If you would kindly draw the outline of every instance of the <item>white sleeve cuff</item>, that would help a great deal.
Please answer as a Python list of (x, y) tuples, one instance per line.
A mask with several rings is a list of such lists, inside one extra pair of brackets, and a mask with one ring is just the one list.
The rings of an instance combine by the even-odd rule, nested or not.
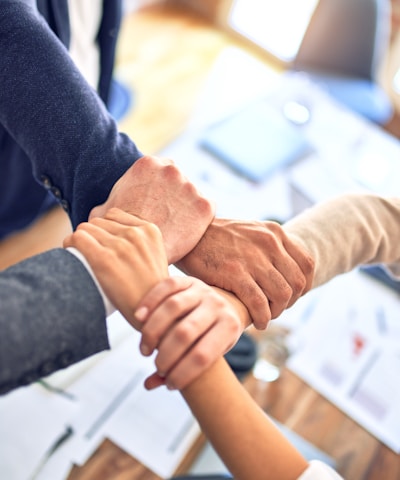
[(81, 261), (87, 270), (96, 285), (103, 300), (104, 305), (106, 314), (107, 317), (113, 313), (116, 309), (110, 301), (104, 292), (95, 275), (92, 269), (83, 254), (77, 249), (69, 246), (66, 250), (68, 251)]
[(311, 460), (308, 467), (298, 479), (299, 480), (345, 480), (341, 476), (330, 467), (326, 464), (320, 461), (316, 460)]

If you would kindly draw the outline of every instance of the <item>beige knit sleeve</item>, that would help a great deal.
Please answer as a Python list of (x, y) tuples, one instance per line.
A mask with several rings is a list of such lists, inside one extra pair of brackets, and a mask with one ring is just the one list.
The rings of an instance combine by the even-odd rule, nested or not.
[(392, 271), (400, 273), (400, 197), (393, 198), (383, 197), (371, 194), (346, 194), (314, 206), (291, 220), (284, 225), (285, 232), (305, 248), (315, 260), (315, 272), (313, 287), (318, 286), (330, 280), (335, 276), (349, 271), (359, 264), (385, 263), (391, 266)]

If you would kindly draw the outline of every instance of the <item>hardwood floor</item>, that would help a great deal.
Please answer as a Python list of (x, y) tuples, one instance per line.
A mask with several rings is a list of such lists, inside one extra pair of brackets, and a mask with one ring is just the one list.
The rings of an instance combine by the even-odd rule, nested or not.
[(199, 16), (176, 7), (159, 6), (141, 10), (128, 16), (125, 20), (122, 28), (118, 52), (116, 74), (133, 92), (133, 109), (120, 123), (121, 129), (133, 138), (140, 148), (147, 153), (155, 153), (182, 132), (186, 125), (189, 117), (215, 60), (226, 47), (239, 44), (244, 50), (250, 50), (247, 44), (215, 28)]

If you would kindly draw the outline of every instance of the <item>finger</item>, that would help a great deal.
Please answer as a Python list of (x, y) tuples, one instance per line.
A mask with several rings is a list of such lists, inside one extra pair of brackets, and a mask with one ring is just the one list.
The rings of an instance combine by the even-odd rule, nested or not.
[(123, 242), (123, 238), (117, 234), (121, 231), (118, 223), (100, 218), (96, 218), (93, 222), (86, 222), (82, 224), (78, 225), (76, 232), (80, 232), (84, 231), (88, 234), (95, 238), (98, 243), (103, 246), (114, 246), (117, 241)]
[[(117, 249), (121, 256), (130, 254), (134, 248), (136, 255), (142, 258), (147, 258), (150, 262), (149, 249), (153, 249), (154, 259), (158, 254), (159, 258), (167, 256), (163, 245), (161, 232), (156, 225), (139, 219), (135, 217), (133, 221), (127, 221), (128, 225), (122, 224), (118, 221), (96, 217), (89, 224), (85, 224), (82, 228), (84, 228), (95, 235), (99, 242), (106, 246)], [(99, 230), (91, 230), (91, 227), (97, 227), (104, 231), (102, 234)], [(165, 257), (166, 269), (167, 267), (167, 260)], [(128, 218), (131, 215), (126, 214)], [(122, 220), (124, 218), (118, 217)]]
[(184, 388), (206, 371), (215, 361), (228, 351), (229, 347), (224, 342), (224, 336), (215, 334), (211, 329), (194, 345), (190, 351), (186, 353), (182, 360), (178, 361), (167, 374), (165, 378), (165, 383), (168, 389), (180, 389)]
[(161, 341), (166, 337), (170, 338), (175, 336), (179, 337), (177, 341), (186, 342), (185, 331), (189, 328), (193, 328), (190, 312), (197, 308), (201, 301), (198, 295), (194, 294), (191, 289), (186, 289), (168, 297), (153, 312), (149, 317), (142, 328), (142, 337), (140, 345), (142, 354), (149, 355), (159, 346)]
[(70, 235), (66, 242), (66, 246), (75, 248), (81, 252), (89, 263), (91, 263), (92, 258), (97, 259), (98, 264), (102, 257), (103, 248), (96, 238), (84, 229), (80, 229), (75, 231), (72, 235)]
[(199, 308), (186, 315), (184, 319), (176, 324), (173, 328), (168, 331), (164, 338), (162, 338), (155, 361), (158, 373), (163, 376), (194, 346), (216, 323), (216, 317), (209, 314), (204, 316), (205, 308)]
[(157, 373), (153, 373), (153, 374), (146, 378), (144, 384), (144, 385), (147, 390), (151, 390), (161, 386), (165, 385), (165, 378), (161, 377)]
[(249, 312), (249, 314), (256, 329), (260, 330), (264, 330), (267, 326), (272, 317), (269, 299), (260, 286), (250, 275), (244, 275), (240, 282), (234, 282), (232, 285), (231, 290), (247, 308)]
[[(136, 226), (132, 223), (136, 222), (137, 217), (133, 220), (131, 225), (125, 225), (118, 221), (110, 218), (100, 217), (96, 217), (92, 219), (91, 218), (90, 222), (82, 224), (82, 228), (88, 229), (92, 226), (99, 228), (105, 231), (110, 233), (114, 236), (123, 236), (123, 233), (129, 230), (128, 226), (132, 231), (135, 227), (139, 227), (145, 223), (144, 221), (140, 226), (137, 222)], [(81, 228), (80, 224), (77, 228)]]
[[(278, 266), (276, 262), (275, 265), (285, 277), (293, 290), (293, 298), (296, 299), (311, 288), (314, 270), (314, 262), (311, 256), (299, 245), (291, 240), (282, 227), (275, 222), (266, 221), (265, 225), (268, 230), (275, 232), (273, 236), (278, 243), (276, 246), (280, 251), (280, 255), (275, 258), (282, 263)], [(279, 248), (279, 243), (282, 246)]]
[(63, 241), (63, 247), (65, 248), (72, 247), (72, 241), (73, 233), (71, 233), (66, 236)]
[(113, 221), (126, 226), (143, 226), (148, 224), (148, 222), (133, 214), (124, 211), (118, 208), (114, 207), (108, 210), (104, 216), (104, 219)]
[[(280, 268), (270, 267), (258, 281), (258, 285), (263, 292), (264, 296), (269, 299), (269, 304), (271, 319), (277, 318), (287, 307), (293, 295), (293, 291), (291, 285), (282, 273)], [(265, 330), (267, 325), (263, 326)]]
[(191, 277), (170, 277), (160, 282), (147, 293), (141, 300), (135, 313), (137, 320), (141, 322), (145, 322), (154, 310), (164, 301), (170, 296), (188, 288), (191, 286), (192, 282)]
[[(313, 280), (314, 272), (314, 262), (312, 258), (308, 253), (301, 249), (300, 249), (298, 245), (289, 238), (285, 237), (283, 243), (283, 244), (289, 255), (292, 257), (299, 267), (302, 273), (305, 277), (305, 284), (301, 292), (297, 298), (309, 291), (311, 289)], [(290, 306), (295, 302), (290, 302), (289, 306)]]

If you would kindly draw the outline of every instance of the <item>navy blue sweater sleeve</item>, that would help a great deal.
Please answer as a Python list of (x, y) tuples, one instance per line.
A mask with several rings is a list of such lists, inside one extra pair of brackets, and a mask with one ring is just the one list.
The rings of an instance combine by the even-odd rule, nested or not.
[(31, 159), (35, 178), (59, 197), (61, 203), (68, 212), (74, 227), (87, 218), (92, 207), (105, 201), (114, 183), (142, 154), (126, 135), (118, 132), (117, 126), (97, 94), (86, 82), (71, 60), (65, 48), (30, 2), (22, 0), (0, 0), (0, 122)]

